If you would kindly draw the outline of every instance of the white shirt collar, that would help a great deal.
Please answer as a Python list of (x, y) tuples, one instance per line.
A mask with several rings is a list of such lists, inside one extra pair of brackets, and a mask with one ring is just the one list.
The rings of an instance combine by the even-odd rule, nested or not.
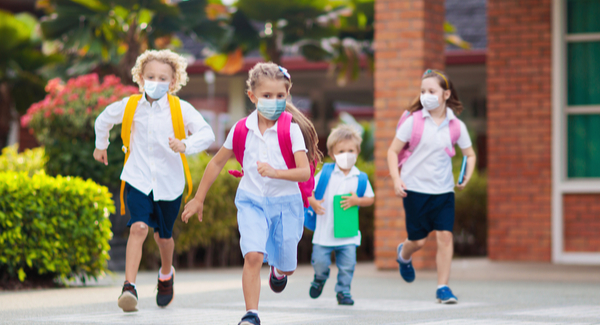
[[(165, 95), (156, 101), (160, 109), (169, 107), (168, 98), (168, 94), (165, 94)], [(150, 102), (147, 100), (146, 96), (146, 94), (144, 91), (142, 98), (140, 99), (140, 103), (148, 103), (150, 106)]]
[[(360, 172), (356, 166), (353, 166), (348, 174), (349, 175), (344, 175), (347, 177), (357, 176), (361, 173)], [(334, 173), (341, 173), (343, 176), (343, 173), (337, 164), (335, 164), (334, 171)]]
[[(246, 122), (246, 127), (250, 130), (254, 131), (257, 135), (260, 135), (261, 133), (258, 126), (258, 114), (256, 109), (247, 117)], [(277, 126), (278, 122), (276, 121), (274, 125), (268, 129), (266, 130), (272, 130), (276, 132), (277, 132)]]
[[(450, 121), (448, 120), (456, 119), (456, 116), (451, 108), (447, 107), (446, 110), (446, 120)], [(432, 117), (431, 116), (428, 110), (422, 109), (423, 118), (430, 117)]]

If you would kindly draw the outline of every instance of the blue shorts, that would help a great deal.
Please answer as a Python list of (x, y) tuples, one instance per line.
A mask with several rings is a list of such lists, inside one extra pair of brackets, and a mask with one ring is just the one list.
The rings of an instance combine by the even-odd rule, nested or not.
[(240, 234), (240, 246), (244, 256), (250, 252), (259, 252), (264, 254), (264, 260), (281, 271), (287, 272), (296, 270), (297, 264), (297, 247), (303, 233), (304, 215), (303, 201), (300, 194), (276, 197), (265, 197), (257, 196), (245, 191), (238, 189), (235, 201), (238, 212), (237, 217)]
[(131, 217), (127, 224), (128, 228), (136, 222), (142, 222), (151, 227), (158, 233), (160, 238), (167, 239), (172, 237), (172, 232), (174, 224), (179, 214), (181, 204), (182, 196), (172, 201), (154, 201), (152, 192), (146, 195), (128, 184), (126, 184), (127, 193), (126, 204), (129, 209)]
[(412, 241), (419, 240), (427, 237), (429, 233), (434, 230), (441, 231), (448, 231), (452, 232), (455, 218), (455, 198), (453, 192), (441, 194), (426, 194), (410, 191), (406, 191), (407, 195), (403, 200), (406, 217), (406, 228), (408, 235), (408, 239)]

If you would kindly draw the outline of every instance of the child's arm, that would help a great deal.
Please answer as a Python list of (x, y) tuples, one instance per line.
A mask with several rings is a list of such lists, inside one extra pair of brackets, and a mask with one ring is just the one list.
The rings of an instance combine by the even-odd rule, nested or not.
[(257, 162), (257, 166), (259, 174), (264, 177), (269, 177), (269, 178), (286, 180), (296, 182), (303, 182), (307, 181), (310, 177), (310, 169), (307, 155), (305, 151), (301, 150), (294, 153), (294, 156), (296, 164), (296, 168), (290, 169), (281, 170), (277, 170), (272, 167), (267, 163), (261, 162)]
[(182, 221), (186, 223), (193, 215), (198, 214), (199, 221), (202, 221), (203, 204), (207, 193), (210, 188), (229, 159), (233, 157), (234, 155), (232, 150), (222, 147), (215, 156), (211, 159), (206, 168), (201, 181), (198, 187), (195, 197), (186, 204), (182, 216)]
[(469, 148), (461, 149), (464, 156), (467, 156), (467, 169), (462, 184), (457, 184), (457, 188), (460, 190), (464, 189), (472, 176), (473, 173), (476, 165), (476, 155), (472, 147), (467, 147)]
[(128, 99), (129, 98), (124, 98), (124, 99), (109, 105), (97, 118), (94, 125), (96, 138), (95, 145), (96, 147), (93, 154), (95, 160), (108, 165), (106, 148), (107, 149), (109, 145), (109, 137), (110, 131), (114, 125), (122, 123), (124, 113)]
[(324, 215), (325, 213), (325, 209), (323, 206), (325, 199), (319, 200), (316, 199), (313, 191), (313, 195), (310, 197), (308, 199), (310, 205), (313, 209), (317, 215)]
[[(178, 151), (189, 155), (201, 152), (209, 148), (211, 144), (215, 141), (215, 136), (210, 126), (196, 109), (187, 102), (182, 100), (181, 103), (182, 112), (185, 128), (186, 135), (192, 133), (187, 138), (180, 141), (183, 145), (183, 151)], [(169, 139), (170, 141), (179, 142), (177, 139)]]
[(398, 166), (398, 155), (406, 143), (402, 141), (395, 137), (388, 151), (388, 166), (391, 178), (392, 178), (394, 185), (395, 195), (402, 197), (406, 197), (406, 186), (400, 177)]
[(341, 202), (341, 207), (345, 210), (354, 206), (364, 207), (372, 205), (374, 203), (375, 199), (374, 197), (358, 197), (356, 193), (352, 192), (350, 196), (343, 196)]

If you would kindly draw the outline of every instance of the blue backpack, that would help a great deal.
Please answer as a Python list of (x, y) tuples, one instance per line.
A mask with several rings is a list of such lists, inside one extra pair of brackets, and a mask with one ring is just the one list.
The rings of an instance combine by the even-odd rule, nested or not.
[[(322, 199), (325, 193), (331, 175), (335, 167), (335, 163), (325, 163), (322, 168), (320, 178), (315, 190), (315, 199), (320, 200)], [(304, 226), (310, 230), (314, 231), (316, 227), (316, 219), (317, 215), (312, 207), (304, 208)], [(358, 197), (363, 197), (367, 188), (368, 178), (367, 174), (361, 171), (358, 177), (358, 185), (356, 193)]]

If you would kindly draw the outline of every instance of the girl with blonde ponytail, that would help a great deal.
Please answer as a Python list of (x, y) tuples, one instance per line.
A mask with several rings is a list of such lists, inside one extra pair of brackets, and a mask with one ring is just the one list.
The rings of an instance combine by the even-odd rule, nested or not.
[(230, 132), (223, 146), (207, 166), (195, 198), (186, 205), (181, 219), (187, 223), (191, 216), (198, 214), (198, 219), (202, 221), (203, 203), (208, 190), (229, 159), (235, 157), (242, 166), (244, 171), (229, 171), (232, 175), (242, 177), (237, 192), (235, 202), (238, 212), (238, 225), (241, 237), (240, 244), (244, 260), (242, 283), (246, 307), (246, 312), (239, 324), (244, 325), (260, 325), (258, 306), (261, 285), (260, 270), (264, 260), (272, 267), (269, 278), (270, 288), (277, 293), (283, 291), (287, 283), (287, 276), (292, 275), (297, 267), (297, 245), (302, 236), (304, 220), (304, 207), (308, 207), (308, 199), (314, 188), (314, 168), (323, 156), (318, 149), (318, 137), (313, 125), (292, 103), (287, 100), (292, 85), (290, 76), (286, 69), (270, 62), (256, 64), (249, 72), (247, 95), (257, 108), (247, 117), (237, 122)]

